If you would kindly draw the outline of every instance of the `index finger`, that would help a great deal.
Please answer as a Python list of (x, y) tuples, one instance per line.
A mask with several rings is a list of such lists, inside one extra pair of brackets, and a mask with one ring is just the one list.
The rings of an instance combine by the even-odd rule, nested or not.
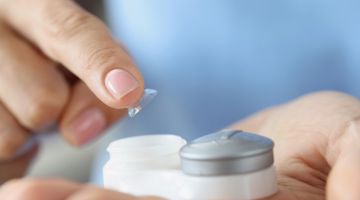
[(108, 105), (115, 108), (121, 108), (128, 107), (135, 103), (141, 96), (144, 88), (143, 79), (129, 55), (113, 37), (103, 22), (84, 10), (71, 0), (59, 0), (55, 1), (49, 0), (16, 0), (14, 1), (7, 1), (0, 6), (0, 10), (7, 22), (42, 50), (47, 56), (63, 65), (85, 82), (98, 98)]

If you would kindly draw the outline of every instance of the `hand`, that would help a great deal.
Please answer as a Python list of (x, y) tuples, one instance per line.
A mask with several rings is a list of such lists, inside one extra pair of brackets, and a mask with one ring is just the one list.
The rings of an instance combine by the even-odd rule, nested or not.
[(45, 180), (25, 179), (17, 180), (11, 181), (0, 188), (0, 196), (2, 200), (161, 200), (161, 198), (151, 197), (137, 197), (126, 194), (93, 186), (89, 185), (82, 185), (77, 183), (60, 180)]
[(356, 200), (360, 199), (360, 192), (359, 188), (360, 182), (360, 104), (359, 100), (344, 94), (333, 92), (324, 92), (308, 95), (287, 104), (273, 108), (257, 114), (233, 126), (233, 128), (252, 132), (261, 133), (271, 138), (275, 141), (275, 162), (278, 172), (279, 193), (267, 200), (320, 200), (324, 199), (335, 200)]
[[(360, 200), (360, 192), (357, 188), (360, 184), (360, 173), (358, 173), (360, 166), (360, 102), (351, 96), (334, 92), (322, 92), (305, 96), (287, 104), (266, 110), (236, 124), (232, 128), (258, 133), (262, 133), (275, 141), (275, 162), (278, 172), (279, 192), (268, 200), (320, 200), (324, 199), (335, 200)], [(53, 190), (50, 184), (37, 184), (41, 182), (28, 182), (24, 180), (6, 184), (0, 191), (0, 197), (5, 197), (14, 191), (26, 191), (26, 196), (32, 195), (46, 195), (55, 191), (64, 191), (72, 187), (64, 187), (55, 184)]]
[[(114, 121), (125, 114), (124, 110), (119, 109), (128, 107), (138, 101), (142, 94), (144, 85), (142, 76), (123, 47), (114, 40), (105, 25), (98, 19), (87, 12), (70, 0), (0, 0), (0, 143), (0, 169), (2, 164), (11, 162), (15, 153), (31, 136), (30, 132), (33, 132), (55, 122), (59, 123), (61, 132), (71, 144), (80, 145), (88, 142), (97, 136)], [(1, 178), (13, 173), (7, 173), (14, 168), (0, 171), (0, 183), (5, 180)], [(18, 172), (12, 174), (22, 174)]]

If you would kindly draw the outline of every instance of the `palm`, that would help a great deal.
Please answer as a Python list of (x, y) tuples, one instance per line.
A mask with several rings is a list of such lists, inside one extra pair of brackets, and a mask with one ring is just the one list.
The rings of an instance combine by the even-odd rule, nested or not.
[[(350, 165), (343, 164), (349, 161), (353, 167), (356, 162), (352, 157), (360, 157), (360, 151), (356, 152), (360, 142), (358, 138), (360, 134), (356, 129), (360, 112), (360, 104), (358, 100), (343, 94), (326, 92), (307, 96), (299, 99), (291, 103), (262, 112), (235, 125), (234, 128), (261, 133), (271, 138), (275, 141), (275, 162), (278, 172), (279, 193), (270, 199), (275, 200), (321, 200), (328, 196), (328, 199), (358, 199), (355, 193), (358, 192), (356, 187), (360, 181), (351, 172)], [(343, 193), (342, 187), (346, 187), (350, 193)], [(350, 190), (353, 187), (355, 191)], [(351, 184), (353, 181), (355, 185)]]

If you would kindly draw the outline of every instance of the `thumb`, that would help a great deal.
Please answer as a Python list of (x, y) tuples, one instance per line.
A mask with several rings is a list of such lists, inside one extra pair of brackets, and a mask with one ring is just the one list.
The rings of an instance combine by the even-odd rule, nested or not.
[(342, 144), (342, 149), (340, 149), (340, 153), (337, 158), (329, 176), (326, 189), (327, 199), (332, 200), (356, 200), (360, 199), (360, 192), (359, 188), (360, 184), (360, 172), (359, 174), (360, 166), (360, 147), (359, 132), (355, 133), (346, 132), (345, 140), (348, 140)]
[(109, 106), (115, 108), (122, 108), (129, 107), (139, 100), (143, 92), (143, 79), (139, 71), (128, 54), (112, 36), (105, 24), (72, 1), (67, 0), (63, 1), (55, 1), (35, 0), (30, 3), (26, 0), (20, 0), (15, 2), (9, 1), (7, 9), (0, 9), (6, 21), (43, 51), (47, 56), (60, 63), (85, 82), (92, 92), (103, 102)]

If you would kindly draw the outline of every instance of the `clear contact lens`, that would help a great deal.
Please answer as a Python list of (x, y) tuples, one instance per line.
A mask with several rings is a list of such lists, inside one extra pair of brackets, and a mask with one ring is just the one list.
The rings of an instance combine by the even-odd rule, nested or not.
[(153, 100), (156, 95), (157, 97), (158, 92), (157, 90), (148, 88), (144, 90), (144, 94), (142, 98), (139, 102), (135, 107), (132, 107), (128, 109), (128, 114), (130, 117), (134, 117), (145, 107)]

